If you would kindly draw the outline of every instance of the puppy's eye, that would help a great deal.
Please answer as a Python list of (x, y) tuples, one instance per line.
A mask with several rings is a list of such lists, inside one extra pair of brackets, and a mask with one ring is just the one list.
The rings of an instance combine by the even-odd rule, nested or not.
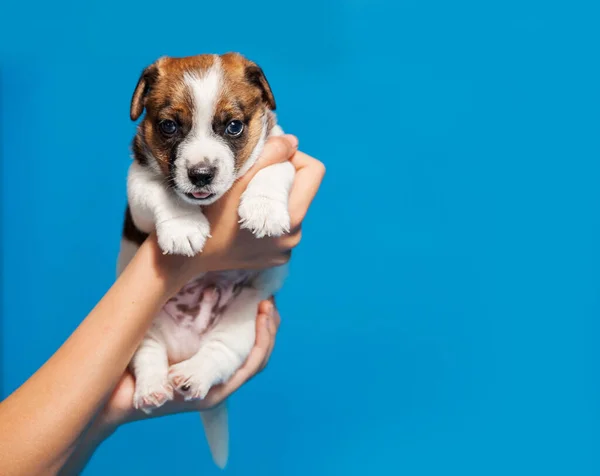
[(230, 122), (229, 123), (226, 128), (225, 133), (230, 136), (236, 137), (240, 136), (243, 131), (244, 127), (243, 123), (238, 120), (234, 120)]
[(168, 136), (170, 136), (176, 133), (178, 129), (177, 125), (174, 121), (166, 119), (168, 120), (164, 120), (159, 123), (159, 127), (162, 133)]

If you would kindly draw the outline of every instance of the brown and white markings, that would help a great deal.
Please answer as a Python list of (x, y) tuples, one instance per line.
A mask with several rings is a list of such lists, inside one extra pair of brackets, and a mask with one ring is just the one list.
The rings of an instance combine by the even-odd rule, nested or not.
[[(161, 58), (144, 70), (139, 79), (132, 98), (130, 116), (135, 121), (146, 112), (139, 124), (133, 143), (134, 160), (128, 174), (128, 200), (117, 272), (122, 271), (148, 233), (156, 229), (159, 244), (164, 252), (191, 256), (201, 251), (210, 231), (210, 226), (202, 211), (202, 206), (215, 202), (255, 163), (268, 137), (283, 133), (276, 123), (274, 97), (266, 77), (256, 64), (235, 53), (223, 55), (203, 55), (185, 58)], [(259, 302), (276, 292), (284, 282), (286, 266), (257, 272), (233, 271), (206, 274), (192, 281), (160, 311), (133, 358), (130, 366), (136, 378), (135, 407), (148, 412), (172, 398), (175, 390), (188, 399), (203, 399), (213, 385), (227, 381), (246, 359), (254, 343), (255, 321)], [(268, 166), (255, 175), (244, 193), (239, 209), (241, 227), (250, 229), (256, 236), (278, 236), (289, 231), (288, 198), (294, 175), (294, 167), (289, 163)], [(227, 413), (223, 405), (203, 414), (205, 429), (214, 460), (222, 468), (228, 458)]]

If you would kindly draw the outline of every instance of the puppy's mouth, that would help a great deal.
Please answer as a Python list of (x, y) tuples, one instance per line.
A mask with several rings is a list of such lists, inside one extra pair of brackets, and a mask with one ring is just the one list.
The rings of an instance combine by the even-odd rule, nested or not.
[(186, 193), (186, 196), (191, 199), (200, 201), (207, 200), (213, 197), (216, 194), (209, 192), (192, 192), (190, 193)]

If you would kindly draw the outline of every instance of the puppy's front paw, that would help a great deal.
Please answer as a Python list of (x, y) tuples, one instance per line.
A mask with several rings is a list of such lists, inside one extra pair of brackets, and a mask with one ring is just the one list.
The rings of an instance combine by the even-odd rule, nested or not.
[(242, 197), (239, 209), (241, 227), (247, 229), (251, 230), (256, 237), (261, 238), (265, 236), (280, 236), (290, 231), (290, 218), (286, 202), (262, 196)]
[(133, 404), (134, 408), (141, 410), (148, 414), (153, 410), (161, 406), (166, 402), (173, 398), (173, 390), (167, 379), (162, 376), (146, 376), (141, 378), (137, 378), (133, 400)]
[(189, 256), (193, 256), (202, 251), (205, 243), (209, 235), (209, 223), (205, 216), (201, 214), (194, 214), (163, 221), (157, 224), (157, 235), (159, 246), (165, 254), (175, 254)]

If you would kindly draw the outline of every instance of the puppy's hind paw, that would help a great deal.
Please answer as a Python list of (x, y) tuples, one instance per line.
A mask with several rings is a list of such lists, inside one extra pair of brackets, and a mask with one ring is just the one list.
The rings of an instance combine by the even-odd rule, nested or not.
[(162, 382), (158, 380), (154, 381), (143, 380), (136, 383), (136, 386), (133, 399), (133, 404), (134, 408), (141, 410), (147, 414), (150, 414), (154, 409), (158, 408), (168, 401), (173, 399), (173, 389), (167, 381)]
[(189, 360), (172, 365), (169, 370), (169, 380), (173, 388), (187, 400), (204, 399), (215, 382), (211, 375), (209, 362), (202, 365), (197, 364), (193, 360)]

